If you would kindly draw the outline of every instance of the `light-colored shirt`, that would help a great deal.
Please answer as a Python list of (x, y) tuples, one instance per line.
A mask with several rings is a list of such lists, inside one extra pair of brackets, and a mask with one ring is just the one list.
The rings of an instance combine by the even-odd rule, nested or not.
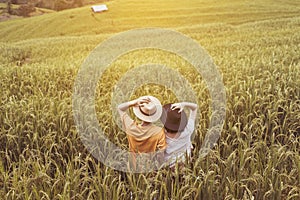
[(191, 136), (194, 130), (195, 126), (195, 116), (190, 114), (187, 124), (183, 131), (179, 133), (179, 137), (175, 138), (168, 137), (166, 134), (166, 137), (167, 147), (165, 151), (165, 161), (169, 162), (170, 167), (171, 166), (175, 164), (176, 160), (179, 162), (184, 162), (186, 154), (190, 157), (192, 147), (191, 138)]

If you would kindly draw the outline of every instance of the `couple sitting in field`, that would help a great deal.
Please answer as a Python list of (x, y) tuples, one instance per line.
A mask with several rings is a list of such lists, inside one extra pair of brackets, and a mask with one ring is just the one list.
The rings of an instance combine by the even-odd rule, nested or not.
[[(186, 155), (190, 156), (192, 147), (191, 140), (191, 136), (194, 130), (197, 111), (197, 104), (185, 102), (162, 105), (158, 99), (152, 96), (144, 96), (137, 99), (123, 103), (118, 106), (118, 111), (122, 121), (123, 128), (127, 135), (130, 151), (136, 153), (151, 153), (160, 150), (164, 152), (163, 159), (168, 162), (171, 169), (174, 169), (176, 161), (179, 163), (184, 163)], [(131, 106), (136, 117), (142, 121), (138, 123), (132, 119), (126, 112)], [(164, 128), (158, 127), (152, 123), (160, 119), (164, 126)], [(188, 118), (183, 109), (186, 107), (190, 109), (189, 116)]]

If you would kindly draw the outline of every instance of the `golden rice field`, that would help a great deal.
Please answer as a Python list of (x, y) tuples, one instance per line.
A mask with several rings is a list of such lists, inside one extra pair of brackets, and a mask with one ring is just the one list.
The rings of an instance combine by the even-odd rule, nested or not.
[[(296, 0), (229, 1), (197, 0), (176, 1), (172, 0), (115, 0), (107, 2), (110, 11), (99, 14), (93, 14), (88, 7), (73, 9), (30, 18), (12, 20), (0, 23), (0, 175), (0, 199), (107, 199), (111, 200), (144, 199), (275, 199), (300, 200), (300, 1)], [(134, 51), (120, 57), (110, 65), (99, 82), (96, 92), (96, 110), (100, 124), (105, 130), (109, 139), (124, 149), (129, 148), (125, 134), (115, 123), (112, 116), (111, 98), (114, 86), (128, 70), (149, 63), (158, 63), (166, 65), (180, 72), (189, 82), (197, 95), (197, 103), (199, 107), (199, 118), (193, 139), (194, 149), (192, 161), (186, 164), (184, 170), (172, 172), (165, 168), (153, 173), (135, 174), (120, 172), (105, 166), (94, 158), (82, 143), (74, 123), (72, 108), (72, 99), (74, 83), (79, 69), (84, 60), (99, 43), (119, 32), (142, 27), (153, 27), (170, 28), (186, 35), (198, 42), (210, 54), (222, 75), (227, 98), (225, 123), (220, 137), (216, 145), (206, 157), (199, 157), (199, 150), (205, 138), (211, 112), (210, 97), (204, 82), (188, 62), (177, 56), (160, 50), (151, 49)], [(139, 87), (132, 96), (132, 99), (142, 95), (149, 94), (156, 96), (164, 103), (177, 100), (173, 91), (160, 85), (150, 84)]]

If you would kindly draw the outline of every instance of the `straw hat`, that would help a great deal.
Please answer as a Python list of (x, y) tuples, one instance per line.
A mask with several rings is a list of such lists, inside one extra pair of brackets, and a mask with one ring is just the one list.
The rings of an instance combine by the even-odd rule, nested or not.
[(163, 111), (161, 116), (161, 120), (164, 125), (165, 128), (172, 131), (173, 132), (179, 132), (183, 131), (187, 124), (187, 116), (185, 112), (183, 111), (182, 111), (179, 113), (178, 114), (179, 109), (172, 110), (171, 107), (172, 104), (167, 104), (163, 106)]
[(144, 96), (140, 98), (149, 98), (150, 100), (150, 102), (142, 104), (144, 105), (142, 106), (134, 106), (133, 109), (134, 114), (141, 120), (147, 122), (154, 122), (158, 120), (161, 116), (162, 112), (162, 106), (159, 100), (156, 98), (152, 96)]

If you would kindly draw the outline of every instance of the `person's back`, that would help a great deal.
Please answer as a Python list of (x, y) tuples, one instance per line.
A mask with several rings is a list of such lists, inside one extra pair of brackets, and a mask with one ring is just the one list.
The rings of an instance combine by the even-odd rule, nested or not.
[(130, 118), (126, 112), (122, 117), (122, 121), (123, 127), (125, 130), (129, 144), (129, 147), (130, 151), (137, 153), (144, 153), (155, 152), (156, 150), (160, 150), (165, 148), (166, 147), (165, 136), (163, 129), (151, 123), (144, 125), (146, 124), (139, 124)]
[[(163, 151), (166, 147), (166, 143), (164, 131), (161, 127), (156, 126), (151, 123), (158, 120), (161, 116), (162, 108), (159, 100), (154, 97), (150, 96), (142, 97), (135, 100), (123, 103), (118, 106), (118, 111), (120, 115), (122, 122), (123, 128), (126, 133), (129, 144), (129, 148), (130, 152), (139, 154), (142, 153), (154, 153), (158, 150)], [(130, 117), (126, 112), (129, 107), (133, 107), (133, 111), (136, 117), (143, 121), (139, 124)]]
[[(185, 161), (186, 153), (189, 157), (191, 154), (192, 145), (191, 140), (191, 136), (194, 130), (195, 126), (195, 122), (197, 111), (197, 104), (185, 102), (180, 103), (170, 104), (164, 105), (162, 114), (161, 119), (164, 125), (166, 137), (167, 147), (165, 151), (165, 161), (169, 162), (169, 166), (172, 168), (176, 162), (176, 161), (180, 163)], [(183, 110), (185, 106), (190, 109), (189, 119)]]

